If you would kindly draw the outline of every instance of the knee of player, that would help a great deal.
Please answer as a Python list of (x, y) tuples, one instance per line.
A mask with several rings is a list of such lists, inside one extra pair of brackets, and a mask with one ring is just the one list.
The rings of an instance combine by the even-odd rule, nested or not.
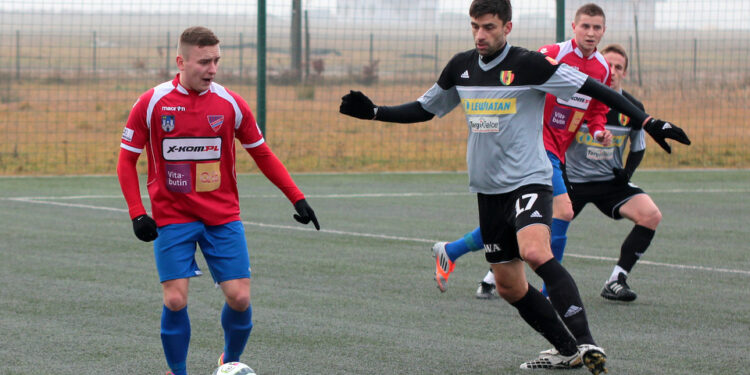
[(644, 212), (642, 214), (637, 222), (637, 224), (651, 229), (655, 229), (662, 220), (662, 214), (658, 208), (654, 205)]
[(238, 311), (243, 311), (247, 309), (250, 305), (250, 296), (249, 291), (247, 293), (243, 292), (231, 295), (227, 295), (226, 298), (227, 303), (233, 310)]
[(649, 212), (648, 218), (647, 221), (651, 224), (652, 228), (654, 228), (661, 222), (662, 218), (662, 214), (658, 208), (658, 207), (654, 206), (653, 210)]
[(182, 295), (178, 293), (172, 293), (164, 295), (164, 304), (169, 310), (174, 311), (178, 311), (184, 308), (187, 304), (187, 297)]
[(527, 293), (526, 285), (515, 285), (518, 283), (505, 284), (507, 283), (496, 283), (496, 288), (498, 295), (506, 301), (510, 303), (516, 302), (522, 298)]
[(550, 260), (553, 256), (550, 249), (546, 247), (540, 246), (535, 246), (533, 247), (529, 247), (526, 249), (522, 250), (522, 255), (525, 262), (533, 269), (535, 269)]
[(560, 208), (559, 208), (553, 213), (553, 217), (562, 220), (569, 222), (573, 220), (574, 216), (574, 211), (572, 207), (570, 206), (564, 206)]

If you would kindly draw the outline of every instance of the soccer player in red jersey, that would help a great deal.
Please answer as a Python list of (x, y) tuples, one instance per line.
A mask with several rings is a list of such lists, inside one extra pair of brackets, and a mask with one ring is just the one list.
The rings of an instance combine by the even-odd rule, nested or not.
[[(170, 374), (187, 375), (186, 364), (190, 334), (190, 323), (187, 310), (189, 278), (203, 274), (195, 260), (196, 243), (200, 247), (215, 283), (219, 285), (226, 298), (220, 317), (226, 342), (219, 362), (239, 361), (253, 326), (250, 299), (250, 264), (244, 229), (240, 220), (238, 190), (235, 169), (235, 137), (250, 155), (263, 173), (292, 202), (297, 213), (293, 217), (304, 225), (312, 221), (316, 229), (320, 228), (314, 212), (284, 166), (267, 145), (246, 102), (238, 95), (214, 82), (221, 54), (218, 39), (210, 29), (198, 26), (186, 29), (180, 36), (176, 60), (179, 72), (173, 80), (161, 84), (142, 94), (133, 107), (123, 132), (117, 170), (120, 185), (129, 209), (135, 235), (142, 241), (153, 241), (156, 265), (163, 291), (163, 304), (161, 323), (161, 339)], [(148, 158), (148, 186), (153, 218), (148, 215), (141, 200), (136, 162), (145, 148)]]
[[(543, 138), (546, 152), (553, 167), (553, 218), (551, 228), (551, 247), (553, 254), (558, 261), (562, 261), (564, 251), (567, 240), (567, 229), (574, 215), (571, 201), (564, 181), (565, 153), (572, 142), (582, 123), (585, 122), (594, 138), (605, 147), (612, 142), (612, 135), (604, 126), (609, 108), (599, 101), (578, 93), (570, 100), (565, 101), (548, 94), (545, 103)], [(574, 38), (564, 42), (543, 47), (538, 51), (561, 63), (567, 64), (608, 86), (611, 82), (611, 75), (608, 64), (601, 53), (597, 51), (597, 47), (606, 29), (604, 11), (596, 4), (590, 3), (582, 6), (576, 12), (572, 26)], [(545, 287), (542, 294), (547, 295)]]

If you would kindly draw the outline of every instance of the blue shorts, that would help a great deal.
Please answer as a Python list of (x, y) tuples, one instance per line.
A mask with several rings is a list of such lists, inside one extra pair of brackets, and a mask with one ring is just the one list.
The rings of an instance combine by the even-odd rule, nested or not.
[(196, 262), (195, 255), (197, 243), (200, 247), (215, 283), (219, 283), (229, 280), (251, 277), (249, 257), (243, 224), (238, 220), (224, 224), (215, 226), (208, 226), (200, 222), (172, 224), (158, 228), (158, 236), (154, 243), (154, 256), (160, 282), (177, 279), (199, 276), (203, 274)]
[(557, 196), (562, 194), (566, 194), (567, 190), (563, 175), (563, 166), (559, 158), (550, 151), (546, 151), (548, 157), (552, 165), (553, 169), (552, 183), (553, 189), (553, 196)]

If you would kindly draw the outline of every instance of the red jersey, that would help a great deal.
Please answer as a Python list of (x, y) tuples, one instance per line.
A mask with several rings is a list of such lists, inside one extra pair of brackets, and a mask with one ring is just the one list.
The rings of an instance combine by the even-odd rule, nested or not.
[[(139, 154), (145, 147), (148, 157), (148, 188), (154, 218), (159, 226), (177, 223), (200, 221), (208, 225), (217, 225), (239, 220), (239, 204), (237, 182), (235, 170), (235, 136), (245, 148), (250, 149), (264, 145), (264, 139), (246, 102), (238, 95), (213, 82), (209, 89), (201, 93), (189, 90), (179, 84), (179, 73), (174, 80), (160, 84), (142, 95), (134, 105), (122, 135), (121, 148)], [(297, 188), (292, 184), (295, 196), (303, 197)], [(136, 214), (131, 206), (131, 216)]]
[[(577, 93), (569, 100), (563, 101), (550, 94), (546, 95), (544, 116), (543, 137), (545, 149), (553, 153), (564, 163), (566, 151), (572, 142), (583, 121), (587, 123), (591, 133), (605, 130), (606, 116), (609, 109), (606, 105), (588, 96)], [(574, 39), (565, 42), (544, 46), (539, 51), (560, 63), (564, 63), (609, 86), (611, 79), (609, 67), (602, 54), (596, 51), (587, 57), (583, 56)]]

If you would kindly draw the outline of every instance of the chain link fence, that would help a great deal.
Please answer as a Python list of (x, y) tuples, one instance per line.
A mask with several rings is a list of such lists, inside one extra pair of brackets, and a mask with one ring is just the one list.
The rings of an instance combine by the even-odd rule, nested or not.
[[(255, 111), (257, 100), (257, 0), (200, 2), (194, 0), (150, 2), (140, 1), (60, 0), (0, 1), (0, 174), (114, 174), (122, 129), (132, 105), (141, 93), (175, 76), (176, 41), (184, 28), (198, 24), (212, 28), (222, 41), (222, 62), (216, 81), (241, 94)], [(469, 0), (273, 0), (266, 4), (267, 72), (265, 137), (274, 151), (293, 172), (439, 170), (465, 170), (466, 127), (460, 109), (431, 122), (405, 125), (357, 120), (338, 114), (339, 98), (351, 89), (363, 91), (378, 104), (389, 105), (415, 100), (434, 83), (443, 67), (455, 53), (473, 48), (468, 12)], [(694, 141), (691, 147), (676, 146), (669, 156), (652, 143), (643, 165), (652, 168), (750, 168), (750, 63), (750, 4), (737, 0), (599, 0), (607, 16), (607, 30), (600, 46), (617, 42), (629, 50), (630, 65), (624, 88), (642, 101), (650, 114), (672, 121), (684, 128)], [(513, 30), (508, 38), (511, 44), (532, 49), (555, 42), (557, 1), (552, 0), (514, 1)], [(573, 13), (584, 1), (567, 0), (564, 20), (566, 37), (570, 38)], [(238, 172), (254, 171), (250, 158), (239, 156)]]

